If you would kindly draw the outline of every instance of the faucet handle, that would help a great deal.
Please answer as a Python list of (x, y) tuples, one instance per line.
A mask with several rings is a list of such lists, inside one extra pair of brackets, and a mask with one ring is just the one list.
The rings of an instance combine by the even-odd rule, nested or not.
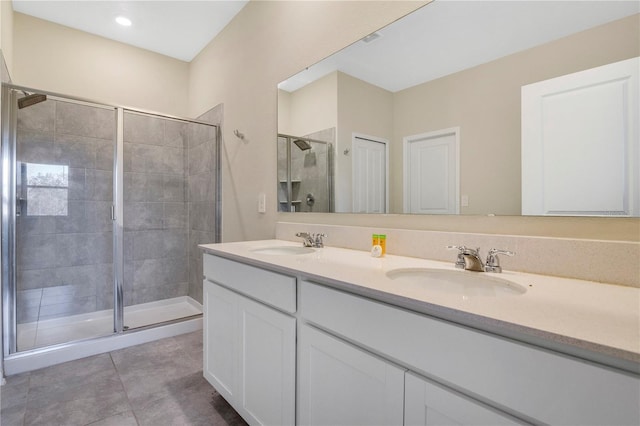
[(446, 247), (449, 250), (458, 250), (458, 253), (457, 258), (455, 264), (455, 268), (461, 269), (465, 269), (466, 266), (463, 254), (467, 251), (467, 246), (462, 246), (450, 245)]
[(491, 248), (488, 253), (487, 258), (485, 265), (485, 272), (490, 272), (501, 273), (502, 269), (499, 261), (498, 254), (502, 255), (513, 256), (515, 255), (515, 252), (510, 251), (506, 250)]
[(319, 248), (320, 248), (324, 247), (323, 238), (325, 238), (328, 236), (324, 233), (316, 233), (318, 234), (313, 234), (311, 235), (314, 240), (314, 247)]
[(479, 255), (480, 250), (480, 246), (474, 249), (463, 245), (461, 246), (450, 245), (446, 247), (446, 248), (450, 250), (459, 250), (460, 254)]

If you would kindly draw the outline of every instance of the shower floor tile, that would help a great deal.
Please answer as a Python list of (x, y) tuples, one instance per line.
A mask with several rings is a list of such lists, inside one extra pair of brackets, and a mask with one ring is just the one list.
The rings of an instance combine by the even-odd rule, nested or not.
[[(21, 324), (17, 325), (18, 350), (22, 351), (72, 341), (108, 335), (113, 333), (113, 310), (108, 310)], [(125, 327), (132, 329), (201, 314), (202, 311), (198, 304), (187, 297), (176, 298), (125, 307), (124, 312)]]

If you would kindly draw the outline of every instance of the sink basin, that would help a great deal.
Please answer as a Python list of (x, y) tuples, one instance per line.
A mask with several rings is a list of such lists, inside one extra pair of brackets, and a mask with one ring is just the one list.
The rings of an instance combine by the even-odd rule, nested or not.
[(300, 246), (271, 246), (267, 247), (263, 247), (250, 250), (254, 253), (272, 255), (297, 255), (313, 253), (315, 250), (312, 248)]
[(387, 271), (386, 276), (404, 287), (433, 290), (439, 292), (468, 297), (484, 297), (515, 296), (523, 294), (527, 291), (525, 287), (510, 281), (490, 274), (458, 270), (452, 270), (425, 268), (404, 268)]

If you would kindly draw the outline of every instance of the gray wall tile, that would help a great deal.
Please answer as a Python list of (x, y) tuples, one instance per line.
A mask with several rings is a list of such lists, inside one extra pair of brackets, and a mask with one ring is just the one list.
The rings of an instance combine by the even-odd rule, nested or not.
[(96, 166), (96, 151), (97, 147), (96, 143), (97, 139), (74, 135), (62, 134), (57, 134), (55, 138), (55, 144), (59, 146), (58, 160), (59, 164), (66, 164), (72, 167), (79, 167), (93, 170)]
[(146, 115), (125, 112), (124, 117), (123, 130), (124, 128), (124, 141), (129, 142), (157, 145), (163, 145), (165, 121), (163, 118)]
[(72, 266), (96, 264), (107, 263), (111, 263), (113, 255), (113, 240), (111, 234), (58, 234), (56, 238), (55, 250), (58, 266)]
[(172, 120), (166, 120), (165, 125), (165, 132), (163, 142), (163, 146), (170, 146), (175, 147), (186, 148), (187, 144), (186, 143), (188, 132), (188, 123), (180, 122)]
[(85, 194), (87, 200), (104, 201), (113, 201), (113, 175), (112, 171), (108, 171), (91, 169), (87, 169), (85, 179)]
[(176, 202), (185, 203), (185, 191), (186, 181), (183, 175), (162, 175), (163, 183), (163, 189), (162, 200), (166, 202)]
[(46, 216), (31, 216), (23, 215), (16, 218), (16, 232), (19, 238), (26, 235), (49, 234), (56, 232), (56, 217)]
[(154, 230), (150, 231), (142, 231), (134, 233), (133, 238), (133, 260), (156, 259), (164, 257), (164, 248), (163, 237), (164, 235), (162, 230)]
[(56, 102), (49, 100), (31, 106), (27, 108), (17, 110), (17, 124), (19, 130), (35, 130), (39, 132), (53, 132), (55, 124), (55, 112)]
[(115, 145), (115, 141), (95, 139), (96, 153), (96, 169), (101, 170), (113, 170), (114, 160)]
[(185, 203), (164, 203), (164, 207), (163, 228), (167, 229), (174, 228), (187, 229), (187, 207)]
[(114, 140), (115, 122), (115, 110), (110, 110), (65, 102), (57, 102), (56, 107), (56, 132), (74, 135), (91, 137), (110, 140)]
[(163, 162), (162, 173), (174, 174), (178, 174), (182, 175), (184, 172), (184, 148), (163, 147)]
[(162, 229), (163, 223), (163, 203), (140, 203), (137, 202), (125, 204), (124, 209), (124, 226), (126, 230), (141, 230)]
[(16, 245), (16, 261), (19, 269), (38, 269), (49, 268), (57, 266), (56, 249), (57, 249), (56, 234), (45, 234), (43, 235), (28, 235), (21, 238), (17, 238)]
[(164, 249), (163, 257), (168, 258), (183, 258), (187, 256), (188, 248), (188, 234), (186, 229), (171, 229), (162, 231), (162, 237)]

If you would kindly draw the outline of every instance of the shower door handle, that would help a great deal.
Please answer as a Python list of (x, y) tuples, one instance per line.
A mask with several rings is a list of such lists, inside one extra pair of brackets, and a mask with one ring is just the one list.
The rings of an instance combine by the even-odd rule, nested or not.
[(22, 212), (23, 204), (24, 203), (27, 201), (25, 198), (21, 197), (17, 197), (16, 202), (16, 215), (17, 217), (21, 216)]

